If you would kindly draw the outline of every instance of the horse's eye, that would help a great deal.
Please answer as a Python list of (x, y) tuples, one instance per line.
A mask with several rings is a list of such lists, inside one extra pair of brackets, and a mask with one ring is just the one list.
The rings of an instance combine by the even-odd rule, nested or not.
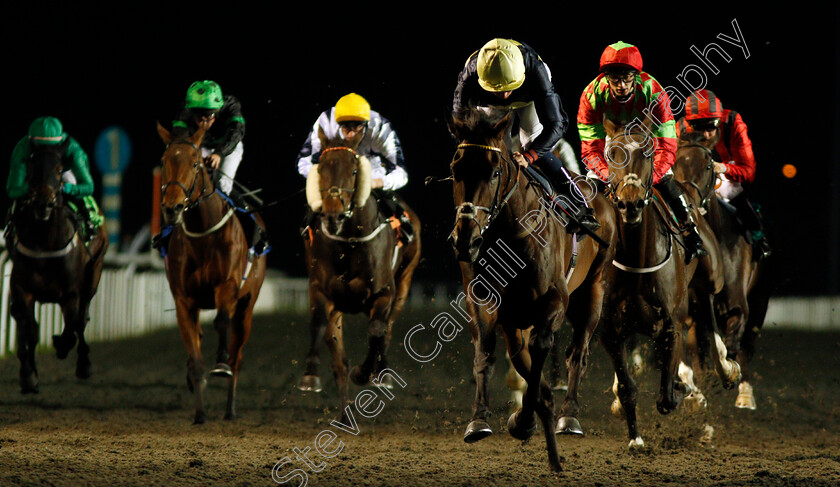
[(501, 171), (499, 170), (495, 170), (492, 175), (493, 179), (498, 179), (501, 175)]

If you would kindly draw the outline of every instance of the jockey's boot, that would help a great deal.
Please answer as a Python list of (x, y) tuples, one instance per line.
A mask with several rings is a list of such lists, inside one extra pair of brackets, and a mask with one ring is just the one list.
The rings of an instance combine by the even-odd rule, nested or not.
[(736, 216), (740, 221), (747, 234), (747, 240), (753, 244), (753, 260), (758, 260), (769, 257), (772, 253), (772, 249), (764, 232), (764, 228), (758, 210), (751, 203), (745, 193), (743, 192), (729, 201), (736, 209)]
[(552, 195), (552, 211), (562, 211), (565, 215), (566, 229), (567, 233), (577, 233), (581, 231), (581, 227), (585, 227), (593, 233), (601, 227), (594, 215), (594, 209), (581, 202), (582, 198), (571, 180), (562, 173), (553, 175), (553, 183), (529, 166), (525, 171), (543, 187), (547, 195)]
[(400, 223), (400, 229), (399, 233), (400, 239), (405, 245), (414, 240), (414, 229), (409, 217), (397, 199), (396, 194), (392, 191), (386, 191), (378, 188), (375, 192), (376, 198), (384, 214), (389, 218), (393, 217), (398, 219)]
[(692, 206), (688, 201), (685, 195), (677, 186), (672, 176), (668, 175), (660, 180), (656, 187), (676, 216), (680, 224), (684, 229), (685, 263), (689, 263), (695, 258), (702, 257), (708, 254), (703, 245), (701, 237), (697, 231), (695, 223), (691, 213)]
[(317, 218), (317, 214), (307, 204), (306, 211), (300, 229), (300, 236), (308, 240), (309, 236), (309, 230), (310, 228), (314, 230), (318, 227), (316, 226)]

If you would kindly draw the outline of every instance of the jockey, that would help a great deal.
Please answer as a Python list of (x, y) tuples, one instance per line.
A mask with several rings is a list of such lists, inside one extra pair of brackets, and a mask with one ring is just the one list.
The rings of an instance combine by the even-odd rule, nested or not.
[(10, 169), (6, 187), (8, 196), (15, 201), (10, 209), (6, 236), (13, 232), (11, 215), (15, 212), (16, 200), (27, 195), (29, 188), (26, 179), (28, 161), (33, 150), (40, 146), (51, 146), (65, 144), (62, 166), (65, 170), (62, 175), (62, 191), (83, 218), (85, 225), (85, 238), (90, 241), (96, 234), (96, 229), (101, 226), (104, 220), (93, 196), (94, 183), (90, 173), (88, 156), (77, 141), (64, 132), (62, 124), (57, 118), (47, 116), (35, 119), (30, 125), (28, 133), (16, 145), (11, 156)]
[(703, 89), (691, 94), (686, 101), (685, 115), (677, 124), (677, 133), (700, 132), (707, 139), (721, 135), (713, 151), (715, 159), (722, 162), (714, 162), (714, 170), (721, 180), (721, 184), (716, 190), (717, 196), (734, 206), (738, 217), (749, 234), (751, 240), (757, 251), (755, 255), (759, 258), (769, 257), (771, 249), (763, 230), (761, 219), (747, 198), (743, 185), (754, 182), (756, 164), (753, 153), (751, 141), (747, 133), (747, 127), (739, 113), (723, 108), (720, 100), (711, 90)]
[[(177, 138), (189, 136), (200, 128), (207, 129), (201, 144), (201, 151), (206, 165), (213, 169), (218, 187), (233, 203), (239, 209), (236, 213), (247, 235), (251, 235), (249, 242), (256, 256), (267, 253), (270, 249), (265, 231), (256, 221), (248, 204), (240, 193), (234, 186), (234, 179), (244, 153), (243, 139), (245, 134), (245, 121), (239, 99), (231, 95), (224, 95), (218, 83), (208, 80), (192, 82), (187, 91), (185, 100), (172, 124), (172, 135)], [(164, 243), (159, 235), (153, 239), (153, 247), (158, 248)]]
[(671, 167), (674, 163), (677, 144), (675, 125), (668, 95), (654, 78), (642, 70), (643, 64), (639, 48), (621, 41), (607, 47), (600, 57), (600, 73), (585, 89), (581, 95), (577, 121), (581, 142), (581, 159), (589, 170), (589, 174), (608, 182), (609, 168), (604, 156), (606, 145), (606, 134), (603, 123), (604, 117), (619, 125), (626, 126), (634, 122), (639, 123), (649, 116), (655, 123), (652, 129), (656, 144), (654, 159), (653, 183), (687, 231), (684, 239), (686, 250), (686, 262), (707, 254), (693, 220), (689, 203), (674, 181)]
[[(406, 244), (413, 239), (413, 228), (408, 216), (397, 201), (395, 191), (407, 185), (408, 179), (401, 143), (389, 120), (372, 110), (366, 99), (354, 92), (340, 98), (332, 108), (321, 113), (315, 122), (297, 157), (298, 171), (305, 179), (318, 161), (321, 154), (320, 128), (328, 140), (340, 138), (361, 156), (367, 157), (371, 164), (372, 187), (375, 197), (388, 217), (394, 216), (400, 220), (400, 235)], [(304, 226), (309, 227), (315, 216), (311, 209), (307, 213)]]
[(486, 43), (481, 49), (470, 56), (459, 76), (454, 94), (453, 109), (455, 113), (476, 108), (487, 110), (509, 110), (515, 113), (514, 125), (519, 129), (513, 129), (513, 157), (518, 164), (526, 168), (532, 164), (544, 171), (554, 185), (567, 196), (559, 199), (560, 206), (579, 224), (595, 231), (600, 226), (593, 216), (592, 209), (587, 207), (572, 186), (572, 180), (564, 170), (564, 165), (552, 151), (567, 129), (568, 119), (553, 85), (549, 68), (531, 47), (513, 40), (496, 38)]

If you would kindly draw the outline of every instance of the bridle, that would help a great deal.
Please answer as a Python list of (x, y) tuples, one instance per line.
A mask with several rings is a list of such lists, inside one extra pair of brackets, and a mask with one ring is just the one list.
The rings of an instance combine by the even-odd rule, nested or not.
[[(509, 171), (507, 181), (503, 184), (499, 184), (490, 207), (476, 205), (471, 202), (464, 202), (455, 207), (456, 211), (456, 226), (458, 221), (466, 219), (473, 221), (479, 229), (479, 234), (483, 235), (493, 222), (500, 214), (502, 210), (518, 188), (519, 182), (519, 166), (508, 158), (504, 157), (502, 149), (498, 147), (488, 145), (469, 143), (461, 143), (456, 147), (460, 149), (475, 148), (487, 151), (498, 153), (503, 163), (508, 166), (512, 165), (516, 167), (515, 177), (513, 171)], [(488, 217), (484, 227), (478, 222), (476, 210), (480, 210), (488, 214)], [(512, 176), (516, 179), (508, 192), (502, 197), (503, 187), (510, 185), (510, 181)], [(501, 166), (495, 169), (495, 176), (501, 176)]]
[[(693, 181), (689, 181), (689, 184), (697, 190), (701, 198), (699, 205), (700, 208), (705, 208), (714, 193), (716, 177), (713, 172), (712, 177), (709, 177), (704, 188), (702, 189)], [(685, 147), (698, 148), (703, 150), (707, 163), (703, 170), (706, 171), (714, 171), (714, 162), (713, 151), (709, 148), (703, 145), (693, 143), (680, 146), (679, 148)]]
[[(357, 163), (356, 169), (353, 170), (354, 184), (352, 188), (345, 188), (334, 186), (319, 191), (323, 194), (336, 198), (341, 202), (344, 216), (349, 219), (353, 216), (355, 209), (355, 200), (354, 198), (356, 190), (356, 179), (358, 175), (358, 163), (360, 156), (354, 149), (346, 146), (339, 146), (323, 149), (320, 155), (334, 151), (347, 151), (352, 153)], [(348, 194), (351, 196), (348, 205), (342, 197), (342, 194)]]
[[(196, 151), (196, 157), (193, 163), (194, 175), (192, 183), (189, 189), (179, 180), (173, 179), (161, 185), (161, 203), (163, 206), (163, 199), (169, 187), (174, 185), (178, 187), (184, 192), (185, 196), (183, 203), (184, 205), (184, 211), (196, 206), (202, 201), (213, 195), (214, 191), (207, 192), (208, 187), (205, 178), (199, 178), (200, 174), (204, 167), (202, 163), (200, 149), (193, 143), (187, 140), (175, 140), (166, 146), (167, 151), (171, 145), (182, 144), (190, 145)], [(191, 199), (197, 187), (199, 179), (202, 181), (202, 188), (197, 198)]]

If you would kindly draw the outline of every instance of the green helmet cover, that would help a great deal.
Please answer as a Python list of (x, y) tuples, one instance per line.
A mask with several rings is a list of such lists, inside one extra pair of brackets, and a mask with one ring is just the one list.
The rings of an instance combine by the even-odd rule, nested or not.
[(186, 108), (191, 109), (198, 108), (215, 110), (220, 109), (224, 105), (223, 96), (221, 88), (216, 82), (208, 80), (194, 82), (188, 89), (186, 96)]
[(36, 118), (29, 126), (28, 134), (31, 140), (38, 144), (49, 145), (53, 145), (58, 144), (64, 141), (66, 137), (66, 133), (64, 133), (62, 124), (57, 118), (49, 116)]

